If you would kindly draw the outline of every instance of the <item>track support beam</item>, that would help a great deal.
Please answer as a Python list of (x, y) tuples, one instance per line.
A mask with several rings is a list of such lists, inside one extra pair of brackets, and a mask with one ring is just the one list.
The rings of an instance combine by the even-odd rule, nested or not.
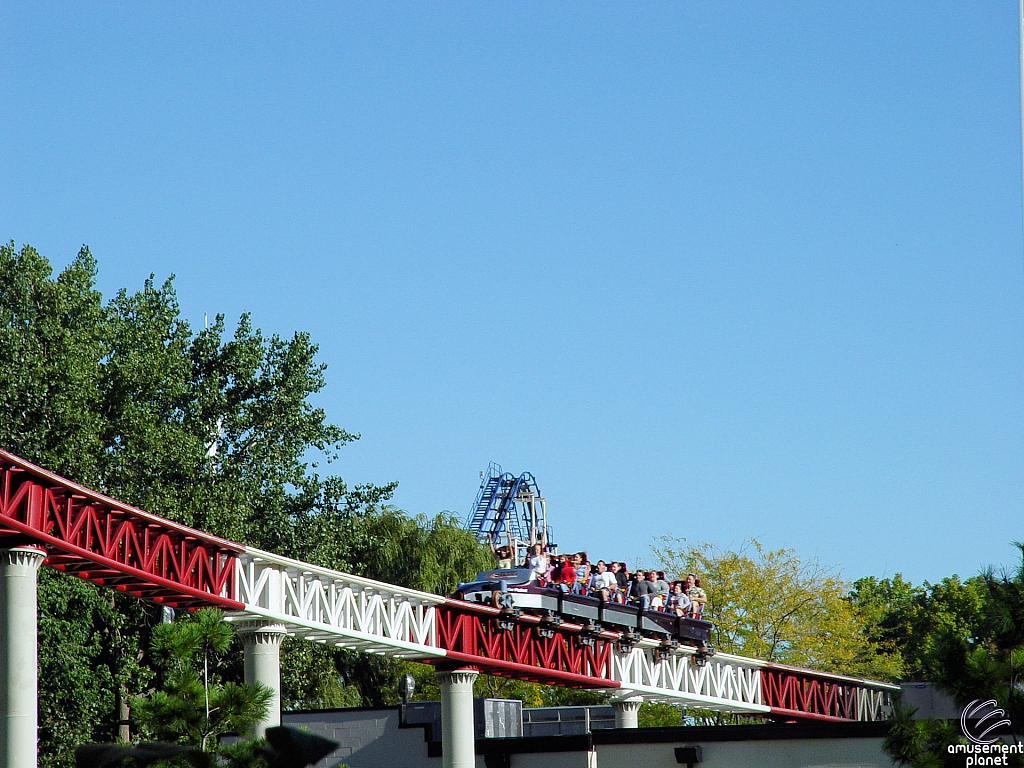
[(37, 572), (45, 553), (31, 546), (0, 549), (0, 763), (7, 768), (35, 768), (37, 764)]
[(615, 728), (638, 728), (638, 712), (643, 701), (642, 697), (632, 697), (611, 702), (614, 710), (615, 724)]
[(452, 670), (437, 670), (436, 676), (440, 685), (442, 725), (442, 768), (475, 768), (475, 728), (474, 717), (473, 684), (479, 673), (475, 668), (460, 668)]
[(244, 645), (244, 681), (248, 684), (260, 684), (270, 689), (273, 693), (266, 717), (255, 728), (255, 736), (260, 739), (265, 735), (266, 729), (281, 725), (281, 698), (280, 647), (286, 631), (284, 625), (260, 622), (243, 625), (239, 630)]

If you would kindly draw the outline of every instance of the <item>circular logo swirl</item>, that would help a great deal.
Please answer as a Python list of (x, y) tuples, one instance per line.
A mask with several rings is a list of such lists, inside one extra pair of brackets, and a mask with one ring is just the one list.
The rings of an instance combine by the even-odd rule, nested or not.
[(998, 707), (997, 701), (993, 699), (982, 702), (978, 700), (971, 701), (964, 709), (960, 716), (961, 729), (968, 740), (976, 744), (990, 744), (995, 742), (998, 737), (990, 734), (998, 728), (1011, 725), (1011, 721), (1005, 717), (1005, 711)]

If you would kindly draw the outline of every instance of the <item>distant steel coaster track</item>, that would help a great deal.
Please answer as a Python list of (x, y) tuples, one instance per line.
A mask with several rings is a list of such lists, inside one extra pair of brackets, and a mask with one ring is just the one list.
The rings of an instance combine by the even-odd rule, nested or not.
[(535, 478), (531, 473), (525, 472), (518, 476), (508, 472), (503, 472), (501, 465), (490, 462), (465, 526), (482, 542), (489, 542), (494, 548), (501, 544), (502, 537), (507, 535), (519, 541), (529, 541), (531, 537), (530, 524), (525, 513), (517, 508), (519, 495), (524, 492), (540, 498), (540, 492)]

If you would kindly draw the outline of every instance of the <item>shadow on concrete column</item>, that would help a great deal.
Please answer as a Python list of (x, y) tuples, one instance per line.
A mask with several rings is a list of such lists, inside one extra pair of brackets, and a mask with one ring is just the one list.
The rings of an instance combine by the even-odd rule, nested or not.
[(285, 635), (285, 627), (277, 624), (254, 622), (245, 624), (238, 628), (244, 644), (244, 681), (248, 684), (260, 683), (270, 689), (273, 694), (265, 719), (255, 726), (254, 732), (257, 738), (262, 738), (267, 728), (281, 725), (280, 645)]
[(632, 697), (612, 702), (615, 718), (615, 728), (638, 728), (638, 712), (643, 700), (641, 697)]
[(44, 558), (44, 553), (31, 545), (0, 549), (0, 764), (8, 768), (35, 768), (37, 763), (37, 571)]
[(442, 731), (442, 768), (475, 768), (475, 735), (473, 689), (473, 684), (479, 672), (471, 667), (451, 670), (437, 670), (436, 676), (440, 686)]

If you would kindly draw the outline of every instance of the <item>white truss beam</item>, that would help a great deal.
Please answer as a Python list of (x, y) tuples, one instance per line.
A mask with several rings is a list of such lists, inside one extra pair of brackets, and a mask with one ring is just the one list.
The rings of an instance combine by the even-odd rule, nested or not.
[(233, 616), (234, 620), (260, 618), (284, 625), (289, 635), (346, 648), (405, 658), (428, 658), (446, 655), (437, 647), (435, 607), (446, 602), (443, 597), (334, 571), (247, 547), (236, 563), (236, 599), (246, 605), (245, 611)]
[(643, 643), (626, 652), (615, 649), (612, 656), (612, 678), (622, 685), (615, 693), (617, 698), (640, 695), (646, 699), (728, 712), (741, 712), (753, 714), (770, 713), (770, 708), (762, 703), (760, 679), (760, 669), (765, 665), (755, 660), (724, 654), (717, 654), (700, 665), (695, 663), (696, 649), (684, 647), (663, 654), (654, 644)]

